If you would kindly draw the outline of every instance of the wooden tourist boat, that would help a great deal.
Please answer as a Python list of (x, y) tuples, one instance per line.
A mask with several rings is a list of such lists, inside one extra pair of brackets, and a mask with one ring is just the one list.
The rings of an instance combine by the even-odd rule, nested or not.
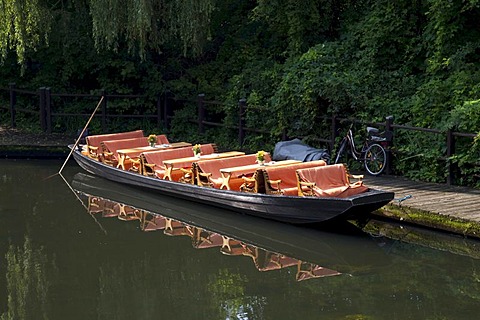
[[(85, 207), (101, 226), (103, 218), (115, 218), (140, 225), (139, 229), (145, 232), (159, 231), (171, 236), (187, 236), (192, 238), (192, 246), (199, 249), (217, 247), (220, 252), (227, 255), (250, 256), (259, 270), (266, 271), (280, 267), (297, 267), (297, 280), (339, 274), (357, 274), (389, 267), (391, 262), (383, 249), (383, 245), (378, 245), (376, 240), (347, 222), (342, 223), (339, 227), (340, 233), (329, 232), (316, 228), (300, 228), (294, 225), (265, 220), (259, 223), (257, 218), (250, 216), (243, 216), (231, 211), (204, 204), (187, 201), (179, 201), (175, 198), (141, 191), (130, 186), (118, 184), (89, 174), (79, 172), (73, 177), (71, 188), (80, 195)], [(274, 260), (272, 265), (264, 260), (265, 257)]]
[(86, 171), (101, 177), (120, 183), (134, 186), (139, 189), (154, 191), (160, 194), (215, 206), (245, 214), (268, 219), (297, 224), (304, 224), (319, 223), (333, 220), (365, 217), (371, 212), (380, 208), (390, 202), (394, 196), (392, 192), (370, 189), (365, 192), (345, 197), (284, 195), (233, 191), (195, 185), (190, 183), (182, 183), (159, 178), (155, 176), (144, 175), (104, 163), (74, 147), (73, 156), (77, 163)]

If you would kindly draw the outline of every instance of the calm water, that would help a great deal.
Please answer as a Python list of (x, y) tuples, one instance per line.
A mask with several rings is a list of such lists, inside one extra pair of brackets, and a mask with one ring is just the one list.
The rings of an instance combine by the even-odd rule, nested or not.
[[(370, 234), (353, 228), (343, 234), (290, 226), (242, 216), (211, 208), (150, 195), (85, 175), (72, 161), (62, 174), (75, 190), (71, 189), (60, 176), (48, 177), (59, 170), (63, 161), (16, 160), (0, 160), (0, 319), (315, 319), (476, 319), (480, 310), (480, 250), (477, 242), (440, 234), (373, 222), (369, 226)], [(390, 234), (388, 238), (377, 234)]]

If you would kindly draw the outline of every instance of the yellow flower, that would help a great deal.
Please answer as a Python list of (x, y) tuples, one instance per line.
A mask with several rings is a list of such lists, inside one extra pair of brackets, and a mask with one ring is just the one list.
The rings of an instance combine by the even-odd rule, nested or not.
[(156, 143), (157, 139), (156, 135), (154, 134), (150, 134), (147, 139), (148, 142), (151, 143)]
[(264, 161), (265, 157), (265, 151), (261, 150), (256, 153), (256, 157), (258, 161)]
[(192, 149), (195, 154), (200, 153), (201, 151), (201, 145), (199, 144), (195, 144)]

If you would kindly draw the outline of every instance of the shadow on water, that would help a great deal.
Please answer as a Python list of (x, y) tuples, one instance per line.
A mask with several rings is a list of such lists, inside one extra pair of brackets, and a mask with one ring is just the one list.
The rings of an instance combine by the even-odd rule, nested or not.
[[(160, 230), (169, 235), (180, 235), (189, 236), (195, 248), (210, 247), (219, 247), (219, 251), (224, 254), (251, 256), (258, 269), (267, 270), (258, 263), (261, 255), (271, 257), (269, 261), (264, 260), (262, 264), (269, 263), (272, 269), (275, 263), (276, 268), (287, 267), (294, 265), (298, 267), (298, 273), (304, 267), (311, 271), (316, 270), (318, 275), (328, 274), (328, 269), (333, 269), (332, 274), (370, 272), (375, 268), (385, 266), (388, 262), (387, 256), (377, 248), (375, 243), (367, 234), (348, 222), (327, 226), (301, 227), (240, 214), (201, 204), (142, 191), (87, 174), (77, 173), (72, 182), (72, 188), (82, 195), (89, 213), (96, 216), (113, 217), (128, 221), (137, 220), (142, 231)], [(233, 254), (232, 243), (237, 249)], [(314, 273), (310, 272), (309, 277), (314, 277)], [(297, 278), (301, 278), (297, 272)]]
[[(407, 225), (392, 221), (375, 220), (371, 220), (361, 229), (364, 231), (380, 239), (386, 238), (391, 239), (390, 246), (398, 245), (398, 243), (407, 243), (433, 249), (447, 252), (476, 259), (480, 259), (480, 241), (471, 238), (467, 238), (463, 236), (440, 231), (436, 231), (429, 228), (424, 228), (411, 225)], [(390, 247), (387, 251), (391, 251)]]

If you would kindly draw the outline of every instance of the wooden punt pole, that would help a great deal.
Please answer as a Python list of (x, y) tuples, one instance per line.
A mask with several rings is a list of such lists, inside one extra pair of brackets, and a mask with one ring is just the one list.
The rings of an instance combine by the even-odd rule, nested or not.
[(95, 109), (91, 115), (76, 141), (65, 161), (59, 171), (58, 174), (61, 174), (62, 171), (68, 161), (78, 144), (80, 140), (83, 135), (89, 124), (93, 118), (95, 114), (101, 105), (104, 99), (104, 95), (103, 94)]

